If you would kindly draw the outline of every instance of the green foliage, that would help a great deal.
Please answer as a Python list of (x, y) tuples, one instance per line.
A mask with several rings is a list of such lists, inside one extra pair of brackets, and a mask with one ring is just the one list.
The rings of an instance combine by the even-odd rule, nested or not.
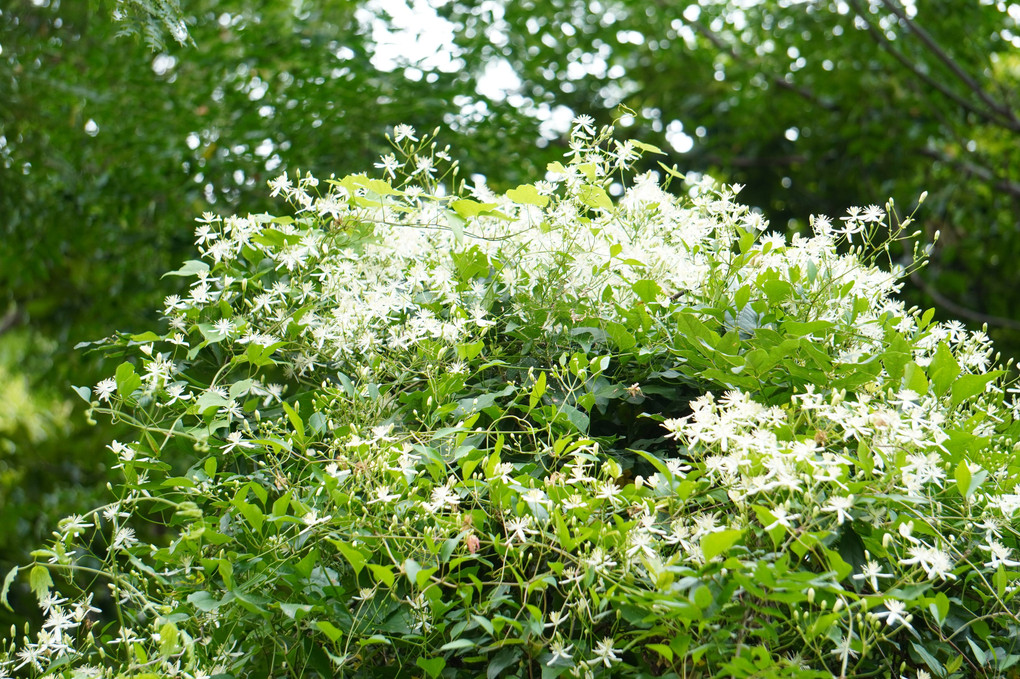
[[(293, 207), (288, 215), (203, 216), (196, 231), (201, 257), (173, 273), (190, 284), (163, 304), (167, 328), (98, 342), (120, 365), (94, 387), (77, 389), (91, 410), (128, 423), (134, 440), (110, 443), (122, 476), (113, 502), (65, 521), (33, 563), (14, 575), (36, 593), (47, 616), (39, 635), (11, 640), (0, 665), (38, 675), (183, 676), (528, 676), (813, 677), (874, 675), (1015, 676), (1020, 648), (1016, 416), (1020, 407), (992, 360), (989, 338), (906, 307), (892, 296), (923, 258), (916, 251), (906, 270), (886, 260), (908, 239), (911, 220), (874, 206), (811, 220), (813, 235), (787, 240), (735, 199), (738, 188), (699, 178), (677, 199), (651, 174), (632, 175), (640, 148), (577, 118), (568, 161), (552, 164), (542, 179), (500, 193), (482, 184), (456, 192), (457, 164), (431, 139), (402, 124), (393, 131), (394, 159), (384, 177), (281, 175), (269, 187)], [(146, 521), (166, 530), (149, 540), (136, 531)], [(88, 624), (100, 612), (115, 622), (105, 627)], [(624, 187), (619, 200), (608, 198), (614, 180)]]
[[(53, 350), (53, 341), (24, 331), (12, 331), (0, 336), (0, 403), (4, 404), (0, 417), (0, 514), (3, 518), (3, 528), (0, 532), (0, 572), (7, 573), (13, 564), (25, 561), (29, 550), (67, 514), (96, 503), (94, 487), (105, 480), (103, 460), (90, 461), (78, 459), (68, 453), (67, 441), (72, 438), (85, 447), (90, 443), (101, 448), (104, 441), (94, 441), (96, 433), (71, 419), (72, 405), (62, 391), (34, 382), (47, 366), (39, 364), (39, 356)], [(0, 618), (6, 620), (5, 611), (0, 609)]]
[(457, 31), (455, 43), (471, 71), (481, 73), (489, 62), (504, 61), (521, 82), (507, 96), (522, 112), (536, 113), (546, 104), (592, 115), (601, 124), (615, 119), (621, 104), (632, 110), (618, 133), (678, 150), (673, 159), (685, 171), (702, 171), (749, 186), (742, 199), (769, 212), (775, 224), (808, 234), (804, 215), (814, 211), (837, 213), (861, 196), (915, 196), (919, 186), (932, 188), (923, 225), (930, 240), (938, 229), (943, 236), (928, 268), (910, 280), (907, 291), (913, 301), (939, 307), (941, 317), (960, 317), (979, 326), (986, 321), (1005, 355), (1020, 355), (1020, 305), (1012, 290), (1013, 264), (1020, 255), (1020, 232), (1014, 227), (1020, 207), (1020, 151), (1014, 142), (1020, 125), (1015, 96), (1020, 75), (1018, 17), (1011, 3), (937, 1), (925, 2), (830, 0), (823, 2), (676, 2), (551, 0), (501, 0), (493, 3), (449, 2), (441, 10)]
[[(464, 177), (477, 172), (501, 189), (526, 184), (562, 155), (567, 109), (608, 122), (623, 104), (632, 108), (617, 133), (652, 140), (671, 153), (666, 163), (748, 184), (743, 201), (765, 208), (777, 224), (808, 233), (803, 216), (812, 211), (836, 212), (860, 196), (911, 195), (920, 186), (933, 187), (922, 226), (930, 238), (942, 232), (931, 266), (911, 278), (906, 298), (982, 324), (1006, 355), (1017, 355), (1017, 302), (1009, 283), (1020, 244), (1014, 224), (1018, 197), (1016, 119), (1009, 93), (1016, 89), (1015, 21), (1004, 4), (939, 2), (901, 8), (897, 2), (759, 3), (736, 10), (733, 3), (543, 2), (444, 3), (439, 9), (454, 37), (450, 58), (384, 60), (375, 37), (400, 23), (366, 3), (129, 0), (76, 2), (10, 0), (0, 11), (0, 291), (6, 328), (7, 310), (40, 341), (34, 352), (32, 386), (89, 381), (109, 368), (69, 349), (77, 342), (154, 321), (149, 312), (168, 291), (157, 277), (185, 257), (192, 244), (180, 227), (202, 211), (270, 210), (261, 188), (271, 173), (301, 168), (322, 176), (368, 168), (382, 150), (382, 120), (402, 119), (427, 130), (442, 122), (465, 159)], [(45, 448), (33, 443), (12, 465), (37, 488), (6, 506), (27, 516), (39, 496), (104, 496), (101, 490), (59, 488), (56, 478), (94, 479), (104, 433), (83, 440), (77, 427), (71, 437)], [(505, 61), (521, 80), (502, 93), (480, 85), (491, 68)], [(0, 544), (17, 544), (22, 534), (7, 531), (19, 522), (0, 525)], [(59, 475), (44, 461), (69, 449)], [(116, 38), (123, 31), (141, 34), (145, 43)]]
[[(28, 334), (22, 364), (28, 395), (0, 417), (13, 417), (20, 404), (62, 402), (71, 398), (69, 385), (93, 383), (117, 365), (102, 363), (99, 354), (72, 351), (77, 343), (106, 335), (116, 329), (148, 326), (157, 320), (153, 310), (165, 295), (180, 291), (181, 279), (159, 277), (188, 256), (194, 246), (187, 224), (211, 206), (223, 211), (271, 209), (264, 181), (287, 168), (346, 173), (371, 166), (386, 149), (384, 120), (402, 119), (432, 130), (456, 98), (471, 88), (450, 71), (412, 81), (402, 67), (376, 68), (372, 34), (354, 2), (299, 9), (289, 0), (259, 3), (208, 1), (182, 3), (194, 47), (178, 48), (168, 36), (167, 52), (153, 54), (147, 44), (116, 36), (127, 24), (109, 20), (113, 10), (130, 10), (132, 3), (11, 0), (0, 8), (0, 251), (0, 341), (7, 342), (7, 333)], [(20, 439), (17, 451), (3, 454), (2, 516), (14, 518), (0, 523), (0, 560), (24, 561), (27, 547), (46, 537), (58, 517), (108, 500), (104, 444), (119, 434), (104, 422), (105, 431), (87, 430), (81, 406), (69, 414), (59, 411), (61, 427), (46, 438)], [(469, 125), (451, 138), (468, 149), (473, 163), (503, 168), (510, 177), (516, 165), (495, 160), (523, 140), (472, 145)], [(162, 0), (148, 5), (173, 9)]]

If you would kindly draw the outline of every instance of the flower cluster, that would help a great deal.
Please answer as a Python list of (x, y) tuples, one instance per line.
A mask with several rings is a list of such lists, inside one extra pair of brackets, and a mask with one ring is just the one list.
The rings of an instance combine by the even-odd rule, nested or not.
[(580, 116), (567, 155), (539, 181), (500, 193), (480, 182), (459, 191), (449, 152), (405, 124), (393, 130), (394, 151), (376, 165), (383, 178), (280, 176), (269, 189), (291, 206), (290, 215), (202, 216), (194, 235), (201, 257), (173, 272), (188, 288), (164, 299), (165, 330), (113, 337), (98, 344), (125, 358), (112, 376), (79, 392), (93, 411), (125, 421), (138, 436), (109, 446), (125, 478), (111, 504), (64, 521), (32, 565), (10, 571), (0, 600), (25, 577), (47, 616), (41, 630), (0, 647), (0, 675), (119, 676), (376, 676), (384, 667), (434, 678), (540, 672), (547, 677), (748, 676), (818, 677), (921, 673), (1005, 676), (1020, 658), (1017, 589), (1020, 573), (1016, 402), (985, 334), (942, 323), (894, 299), (905, 274), (924, 263), (893, 206), (852, 209), (839, 221), (816, 215), (810, 236), (772, 234), (764, 217), (736, 201), (740, 188), (690, 176), (683, 197), (668, 191), (677, 171), (643, 165), (656, 147), (618, 140)]

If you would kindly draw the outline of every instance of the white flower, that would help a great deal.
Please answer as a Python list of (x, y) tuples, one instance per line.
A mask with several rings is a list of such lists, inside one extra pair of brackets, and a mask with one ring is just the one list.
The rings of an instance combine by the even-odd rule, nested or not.
[(507, 535), (506, 545), (509, 546), (514, 541), (522, 543), (527, 542), (527, 535), (537, 534), (535, 530), (530, 528), (533, 521), (533, 517), (529, 515), (517, 517), (511, 519), (506, 523), (505, 528)]
[(529, 490), (521, 496), (524, 501), (534, 511), (538, 511), (538, 507), (547, 507), (550, 505), (550, 501), (544, 492), (539, 489), (535, 488)]
[(213, 328), (216, 333), (223, 336), (225, 338), (230, 338), (234, 331), (234, 327), (233, 323), (230, 319), (222, 318), (213, 324)]
[(923, 542), (909, 547), (910, 558), (899, 560), (900, 565), (920, 565), (926, 572), (928, 579), (933, 579), (937, 577), (943, 580), (950, 579), (954, 580), (958, 577), (950, 571), (955, 566), (948, 553), (938, 548), (926, 546)]
[(566, 511), (579, 508), (585, 507), (587, 506), (587, 502), (581, 494), (573, 493), (564, 500), (559, 503), (561, 508)]
[(375, 163), (374, 167), (384, 170), (391, 178), (395, 178), (395, 171), (400, 166), (393, 153), (380, 157), (381, 162)]
[(988, 545), (980, 545), (980, 548), (991, 553), (991, 560), (983, 565), (989, 568), (996, 569), (1001, 565), (1007, 568), (1020, 566), (1020, 561), (1009, 558), (1011, 554), (1011, 550), (996, 540), (991, 540)]
[(375, 497), (366, 504), (374, 504), (380, 502), (387, 503), (399, 497), (399, 494), (392, 493), (388, 485), (384, 485), (377, 487), (374, 491)]
[(635, 530), (630, 533), (628, 540), (630, 545), (626, 552), (627, 556), (632, 557), (639, 553), (649, 558), (654, 558), (658, 556), (654, 548), (655, 537), (646, 530)]
[(610, 557), (601, 547), (595, 547), (585, 561), (588, 567), (602, 574), (617, 565), (617, 562)]
[(861, 221), (869, 223), (881, 222), (885, 217), (885, 213), (882, 209), (875, 205), (868, 205), (860, 217)]
[(416, 132), (412, 126), (404, 124), (399, 124), (394, 127), (394, 141), (399, 142), (405, 139), (409, 139), (411, 141), (417, 142), (418, 138), (415, 136)]
[(563, 640), (557, 635), (550, 645), (551, 657), (546, 663), (547, 666), (551, 666), (559, 661), (569, 662), (572, 658), (571, 653), (573, 645), (564, 646)]
[(45, 658), (43, 647), (37, 644), (27, 644), (15, 654), (21, 662), (13, 668), (17, 670), (27, 665), (31, 665), (32, 668), (41, 672), (43, 668), (40, 663), (40, 659)]
[(303, 515), (302, 521), (306, 526), (310, 527), (330, 521), (333, 517), (328, 515), (327, 516), (319, 517), (316, 510), (311, 510)]
[(243, 433), (240, 431), (234, 431), (227, 435), (227, 444), (221, 449), (221, 453), (226, 454), (238, 447), (243, 448), (253, 448), (255, 447), (253, 443), (243, 440)]
[(130, 462), (134, 460), (136, 455), (136, 450), (130, 446), (125, 445), (114, 439), (107, 447), (110, 450), (115, 453), (122, 462)]
[(855, 574), (851, 577), (855, 580), (868, 580), (871, 584), (873, 591), (879, 592), (878, 578), (890, 578), (894, 576), (881, 572), (881, 567), (876, 561), (869, 559), (863, 568), (861, 573)]
[(913, 616), (908, 615), (904, 616), (903, 614), (906, 609), (906, 605), (901, 601), (894, 599), (885, 599), (883, 602), (887, 610), (879, 613), (875, 614), (876, 618), (885, 619), (887, 625), (892, 626), (899, 622), (903, 625), (912, 629), (910, 622)]
[(778, 526), (782, 526), (788, 529), (792, 529), (791, 521), (800, 518), (800, 514), (790, 514), (786, 508), (781, 505), (770, 510), (770, 511), (775, 521), (764, 528), (767, 532)]
[(271, 189), (270, 196), (274, 197), (282, 192), (286, 195), (293, 189), (293, 185), (290, 179), (286, 174), (283, 174), (268, 182)]
[(848, 512), (852, 509), (854, 501), (854, 496), (850, 495), (845, 497), (834, 497), (830, 498), (827, 504), (822, 507), (823, 511), (837, 513), (837, 524), (842, 525), (845, 520), (852, 520), (852, 516)]
[(75, 536), (83, 532), (88, 528), (93, 526), (92, 522), (84, 520), (84, 517), (78, 514), (73, 514), (59, 521), (59, 527), (64, 537), (68, 537)]
[(98, 383), (95, 388), (95, 397), (101, 402), (108, 402), (110, 397), (116, 389), (116, 382), (114, 378), (106, 378)]
[(840, 635), (836, 641), (837, 646), (830, 654), (838, 656), (842, 661), (846, 661), (849, 657), (857, 657), (858, 653), (852, 649), (851, 645), (853, 641), (853, 635)]
[(129, 527), (120, 527), (115, 534), (111, 546), (113, 550), (123, 550), (131, 547), (139, 542), (135, 536), (135, 530)]
[(67, 602), (67, 598), (61, 598), (51, 592), (47, 592), (40, 600), (39, 604), (44, 613), (49, 614)]
[(595, 497), (607, 500), (614, 506), (621, 502), (620, 495), (620, 488), (612, 481), (605, 481), (597, 485), (597, 492), (595, 493)]
[(611, 637), (606, 637), (593, 648), (595, 659), (601, 661), (606, 667), (610, 667), (614, 663), (619, 662), (620, 658), (617, 654), (617, 650), (613, 647), (614, 642)]

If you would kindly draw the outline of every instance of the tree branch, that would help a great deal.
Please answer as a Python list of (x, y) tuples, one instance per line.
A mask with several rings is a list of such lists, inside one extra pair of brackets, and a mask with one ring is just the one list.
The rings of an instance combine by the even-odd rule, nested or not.
[(713, 155), (703, 157), (704, 162), (716, 165), (726, 165), (736, 167), (784, 166), (807, 163), (809, 159), (807, 156), (801, 155), (769, 156), (746, 156), (724, 157)]
[(1003, 117), (1007, 127), (1015, 131), (1020, 131), (1020, 122), (1009, 107), (994, 100), (983, 87), (943, 50), (929, 33), (910, 19), (896, 3), (891, 0), (882, 0), (883, 5), (899, 18), (902, 23), (921, 40), (924, 45), (961, 81), (991, 109), (999, 115)]
[(11, 308), (0, 320), (0, 336), (1, 336), (23, 322), (23, 318), (20, 312), (15, 308)]
[(925, 148), (917, 151), (922, 155), (951, 165), (963, 172), (989, 183), (995, 188), (1020, 199), (1020, 182), (1000, 178), (991, 170), (983, 166), (963, 160), (953, 158), (933, 149)]
[(991, 326), (997, 326), (1020, 331), (1020, 322), (1010, 318), (984, 314), (962, 306), (950, 300), (929, 284), (915, 271), (910, 274), (910, 280), (935, 301), (937, 305), (960, 317)]
[(943, 83), (936, 80), (922, 71), (908, 58), (901, 52), (894, 47), (889, 39), (871, 24), (858, 0), (847, 0), (851, 6), (864, 23), (869, 33), (881, 49), (885, 51), (917, 78), (921, 80), (930, 87), (938, 91), (965, 110), (979, 116), (992, 123), (999, 125), (1005, 122), (1009, 128), (1008, 121), (1003, 121), (997, 116), (975, 105), (949, 88)]
[(832, 111), (838, 110), (838, 106), (830, 102), (824, 101), (808, 89), (795, 85), (779, 75), (766, 73), (759, 65), (751, 63), (709, 28), (697, 21), (687, 22), (712, 43), (718, 49), (724, 52), (737, 61), (756, 69), (763, 74), (768, 76), (773, 83), (777, 86), (797, 94), (808, 101), (825, 110)]

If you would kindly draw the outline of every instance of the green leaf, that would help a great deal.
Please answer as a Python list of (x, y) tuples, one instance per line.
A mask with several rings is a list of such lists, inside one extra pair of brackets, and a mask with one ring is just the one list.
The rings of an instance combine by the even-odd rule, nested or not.
[(542, 397), (545, 393), (547, 388), (547, 381), (546, 374), (543, 370), (536, 379), (529, 396), (529, 409), (535, 408), (541, 401)]
[(376, 564), (367, 564), (376, 581), (384, 585), (389, 588), (393, 587), (395, 580), (394, 572), (388, 567)]
[(711, 591), (707, 586), (701, 585), (694, 590), (692, 598), (693, 603), (701, 609), (705, 609), (711, 606), (714, 600)]
[(566, 415), (567, 420), (576, 428), (579, 433), (587, 435), (590, 422), (590, 417), (580, 410), (568, 404), (564, 403), (559, 406), (559, 411)]
[(579, 187), (577, 194), (582, 203), (590, 207), (609, 210), (614, 206), (612, 200), (602, 187), (586, 184)]
[(941, 395), (947, 392), (953, 384), (961, 370), (958, 363), (945, 342), (941, 342), (938, 346), (930, 364), (928, 372), (936, 395)]
[(714, 557), (724, 553), (732, 547), (742, 536), (744, 530), (734, 529), (708, 533), (702, 536), (700, 542), (705, 561), (710, 562)]
[(439, 676), (446, 665), (446, 661), (441, 657), (426, 659), (422, 657), (418, 657), (416, 660), (416, 664), (428, 674), (428, 676), (434, 679)]
[(666, 155), (659, 147), (637, 140), (631, 140), (630, 143), (634, 147), (645, 152), (661, 155)]
[(642, 302), (649, 303), (655, 302), (663, 293), (659, 284), (651, 280), (644, 279), (634, 282), (631, 286), (634, 293)]
[(548, 204), (549, 200), (548, 196), (541, 195), (533, 185), (528, 184), (524, 185), (520, 185), (515, 189), (511, 189), (506, 192), (506, 196), (514, 202), (519, 204), (534, 205), (540, 207), (544, 207)]
[(622, 323), (611, 321), (606, 324), (605, 330), (606, 334), (621, 351), (627, 351), (636, 346), (637, 342), (634, 337)]
[(170, 276), (194, 276), (200, 273), (207, 273), (210, 268), (207, 263), (199, 260), (188, 260), (180, 269), (163, 274), (163, 278)]
[(979, 665), (986, 665), (988, 662), (988, 654), (980, 647), (977, 644), (972, 638), (968, 636), (966, 638), (973, 654)]
[(485, 345), (483, 340), (477, 340), (476, 342), (470, 343), (464, 343), (456, 345), (457, 354), (459, 359), (467, 361), (470, 361), (477, 357), (482, 351)]
[(910, 361), (905, 366), (901, 384), (902, 388), (909, 389), (922, 396), (927, 394), (929, 388), (928, 381), (923, 369), (916, 363), (916, 362)]
[(263, 367), (278, 364), (270, 357), (276, 350), (269, 346), (265, 346), (255, 343), (250, 343), (247, 348), (245, 354), (249, 361), (251, 363), (257, 367)]
[(46, 596), (53, 585), (53, 582), (48, 569), (44, 566), (36, 564), (30, 571), (29, 580), (31, 589), (40, 600)]
[(140, 387), (142, 383), (141, 379), (135, 371), (134, 365), (129, 362), (124, 362), (119, 365), (115, 372), (115, 379), (117, 386), (118, 393), (123, 397), (127, 397)]
[(176, 625), (172, 622), (167, 622), (161, 627), (159, 632), (160, 636), (160, 654), (165, 657), (169, 656), (177, 650), (179, 641), (179, 631)]
[(19, 571), (19, 566), (14, 566), (6, 575), (3, 582), (2, 588), (0, 588), (0, 603), (9, 611), (14, 612), (8, 601), (8, 592)]
[(187, 597), (187, 601), (200, 610), (204, 612), (209, 612), (215, 610), (224, 603), (224, 601), (215, 599), (209, 591), (203, 591), (194, 592)]
[(271, 514), (275, 519), (286, 515), (291, 505), (291, 492), (288, 491), (275, 500), (272, 505)]
[(298, 412), (289, 404), (283, 401), (281, 404), (297, 434), (298, 438), (303, 440), (305, 437), (305, 433), (304, 424)]
[(504, 648), (491, 659), (486, 670), (486, 675), (487, 679), (496, 679), (503, 676), (503, 671), (517, 663), (517, 662), (523, 651), (518, 648)]
[(843, 559), (839, 552), (828, 549), (823, 546), (822, 548), (827, 560), (829, 569), (833, 571), (837, 582), (841, 582), (853, 573), (853, 567)]
[(941, 664), (923, 645), (912, 641), (911, 645), (914, 650), (931, 670), (937, 676), (945, 676), (945, 671)]
[(969, 491), (972, 476), (966, 460), (961, 460), (955, 470), (954, 475), (958, 491), (962, 497), (969, 497)]
[(254, 505), (241, 500), (233, 503), (240, 512), (256, 534), (260, 534), (264, 520), (264, 515), (261, 509)]
[(934, 598), (929, 605), (929, 609), (932, 613), (934, 619), (940, 626), (943, 625), (950, 610), (950, 603), (948, 598), (944, 592), (937, 592)]
[(952, 390), (951, 403), (954, 408), (964, 401), (984, 392), (987, 384), (1000, 377), (1004, 372), (1000, 370), (996, 370), (985, 374), (971, 375), (962, 375), (952, 386)]
[(739, 312), (750, 300), (751, 292), (750, 285), (744, 284), (736, 293), (734, 299), (734, 309)]
[(457, 214), (466, 219), (471, 218), (497, 207), (498, 203), (480, 203), (470, 199), (460, 198), (451, 202), (450, 206)]
[(825, 338), (833, 327), (833, 323), (826, 321), (798, 322), (793, 321), (785, 321), (782, 325), (782, 329), (788, 334), (795, 337), (804, 337), (809, 335), (813, 335), (820, 338)]
[(315, 622), (315, 625), (318, 630), (322, 632), (333, 642), (335, 642), (343, 636), (341, 630), (331, 623), (327, 621), (320, 620)]
[(376, 179), (371, 179), (363, 175), (355, 175), (350, 178), (353, 184), (364, 188), (378, 196), (399, 195), (399, 191), (394, 190), (388, 181)]
[(190, 409), (193, 414), (204, 415), (211, 409), (215, 410), (224, 407), (228, 407), (233, 404), (233, 400), (224, 397), (211, 391), (207, 391), (196, 399), (194, 404)]
[(309, 612), (315, 607), (309, 604), (301, 604), (281, 603), (280, 606), (281, 611), (289, 618), (298, 622)]
[(469, 639), (456, 639), (441, 646), (439, 650), (444, 651), (477, 647), (477, 643)]
[(347, 560), (351, 565), (354, 570), (355, 574), (360, 574), (361, 570), (365, 567), (367, 560), (366, 556), (359, 550), (348, 544), (337, 540), (330, 540)]

